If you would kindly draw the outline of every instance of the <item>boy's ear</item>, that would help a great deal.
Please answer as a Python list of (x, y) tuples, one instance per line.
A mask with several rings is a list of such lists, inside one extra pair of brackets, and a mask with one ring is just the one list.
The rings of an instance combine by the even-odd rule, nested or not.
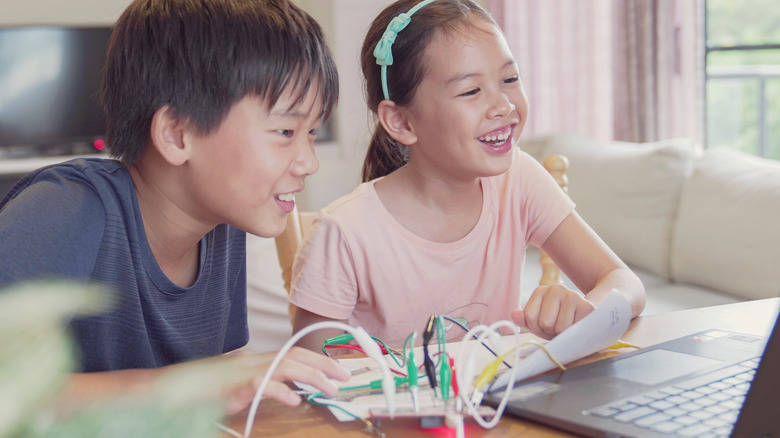
[(377, 113), (379, 121), (382, 125), (387, 133), (396, 141), (407, 146), (414, 144), (418, 139), (404, 111), (392, 101), (384, 100), (378, 104)]
[(166, 105), (157, 110), (153, 116), (151, 124), (150, 136), (152, 145), (164, 159), (172, 165), (177, 166), (185, 163), (189, 157), (189, 149), (185, 140), (185, 133), (186, 125), (170, 106)]

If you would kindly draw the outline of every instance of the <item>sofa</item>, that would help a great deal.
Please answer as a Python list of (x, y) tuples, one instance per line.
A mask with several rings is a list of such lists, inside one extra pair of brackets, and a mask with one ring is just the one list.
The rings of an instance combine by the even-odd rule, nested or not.
[[(568, 191), (580, 215), (639, 276), (645, 285), (647, 296), (646, 314), (663, 312), (780, 296), (780, 162), (755, 157), (734, 150), (717, 148), (705, 149), (689, 140), (677, 139), (648, 143), (601, 141), (571, 133), (563, 133), (520, 141), (520, 147), (539, 161), (554, 153), (568, 157)], [(538, 252), (530, 249), (526, 262), (524, 292), (539, 278)], [(574, 287), (565, 277), (564, 282)]]

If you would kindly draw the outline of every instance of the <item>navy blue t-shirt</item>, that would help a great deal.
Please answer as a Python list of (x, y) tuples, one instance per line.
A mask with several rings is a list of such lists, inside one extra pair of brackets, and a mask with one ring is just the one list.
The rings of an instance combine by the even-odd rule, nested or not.
[(128, 171), (117, 161), (98, 158), (74, 160), (40, 169), (26, 176), (15, 185), (0, 204), (0, 288), (19, 281), (44, 278), (64, 278), (108, 285), (119, 297), (112, 311), (97, 316), (81, 317), (70, 322), (81, 352), (82, 372), (136, 368), (152, 368), (227, 352), (245, 345), (248, 340), (246, 297), (246, 237), (244, 232), (224, 224), (214, 228), (200, 241), (200, 265), (197, 279), (191, 287), (183, 288), (172, 283), (161, 270), (153, 256), (146, 237), (133, 184)]

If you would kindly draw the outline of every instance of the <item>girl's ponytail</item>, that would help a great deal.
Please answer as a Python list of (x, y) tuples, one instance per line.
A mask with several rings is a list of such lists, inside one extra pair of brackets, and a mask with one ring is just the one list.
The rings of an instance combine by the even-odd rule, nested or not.
[(384, 129), (381, 123), (377, 123), (375, 130), (369, 145), (363, 165), (362, 177), (363, 183), (388, 174), (405, 165), (407, 158), (403, 151), (406, 146), (400, 145), (390, 137)]

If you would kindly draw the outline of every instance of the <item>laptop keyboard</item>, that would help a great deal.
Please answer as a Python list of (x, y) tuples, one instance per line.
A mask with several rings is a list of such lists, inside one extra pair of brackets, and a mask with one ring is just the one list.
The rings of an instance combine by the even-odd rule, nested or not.
[(661, 433), (685, 437), (728, 437), (738, 416), (758, 365), (760, 357), (755, 358), (691, 380), (630, 397), (585, 411), (584, 414), (605, 418)]

